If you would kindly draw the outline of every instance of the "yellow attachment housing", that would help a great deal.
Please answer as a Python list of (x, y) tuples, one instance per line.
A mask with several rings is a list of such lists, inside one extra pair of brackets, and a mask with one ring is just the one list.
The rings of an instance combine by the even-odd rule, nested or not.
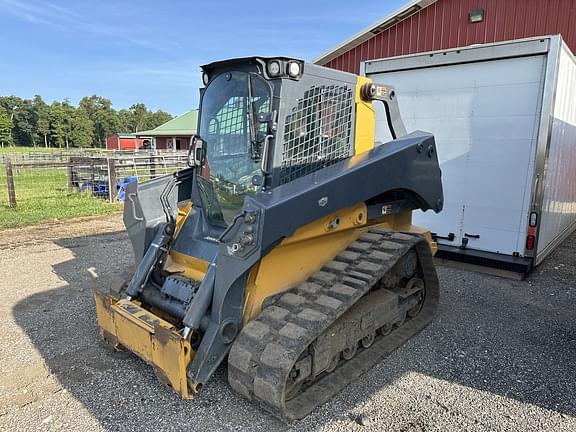
[(183, 205), (184, 206), (178, 208), (178, 210), (176, 218), (175, 237), (177, 236), (189, 213), (192, 208), (192, 202), (190, 201)]
[(111, 344), (118, 348), (124, 347), (137, 355), (142, 359), (153, 366), (158, 379), (178, 393), (185, 399), (192, 399), (199, 389), (189, 386), (187, 378), (187, 368), (194, 355), (193, 351), (188, 340), (182, 338), (174, 326), (151, 312), (142, 308), (134, 302), (124, 299), (119, 300), (95, 290), (95, 298), (97, 318), (101, 336)]
[(355, 91), (356, 118), (354, 144), (354, 154), (357, 155), (366, 152), (374, 147), (375, 137), (375, 133), (376, 115), (371, 101), (364, 101), (361, 96), (361, 89), (364, 84), (372, 83), (372, 80), (358, 75)]
[(200, 282), (203, 280), (208, 269), (209, 263), (200, 259), (171, 250), (168, 255), (164, 268), (168, 273), (179, 273), (193, 280)]

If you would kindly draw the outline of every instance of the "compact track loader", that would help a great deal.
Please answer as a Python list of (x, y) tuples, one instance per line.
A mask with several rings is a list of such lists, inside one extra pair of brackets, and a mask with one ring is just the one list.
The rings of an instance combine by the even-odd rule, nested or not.
[[(131, 351), (153, 366), (159, 379), (185, 398), (192, 398), (225, 360), (232, 388), (284, 420), (301, 419), (430, 323), (438, 301), (438, 282), (432, 258), (436, 248), (429, 232), (410, 223), (413, 209), (440, 211), (443, 205), (441, 178), (433, 135), (421, 132), (406, 133), (398, 111), (394, 90), (364, 78), (287, 58), (248, 57), (204, 65), (197, 136), (191, 140), (188, 169), (127, 188), (124, 219), (135, 252), (136, 270), (130, 278), (108, 293), (95, 291), (98, 325), (105, 341)], [(372, 103), (383, 103), (386, 115), (380, 124), (390, 129), (392, 141), (375, 146), (376, 115)]]

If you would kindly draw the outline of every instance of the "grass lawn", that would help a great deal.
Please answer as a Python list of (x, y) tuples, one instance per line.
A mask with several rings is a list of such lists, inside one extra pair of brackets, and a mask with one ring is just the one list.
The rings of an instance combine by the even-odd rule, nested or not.
[(5, 146), (4, 148), (0, 147), (0, 155), (9, 154), (16, 154), (39, 153), (68, 153), (89, 152), (89, 153), (102, 151), (104, 149), (92, 148), (68, 148), (70, 149), (62, 148), (56, 148), (34, 147), (17, 147)]
[(45, 168), (23, 169), (14, 169), (14, 179), (17, 205), (15, 209), (8, 206), (8, 198), (6, 178), (6, 173), (4, 169), (0, 169), (0, 229), (14, 228), (48, 221), (85, 216), (109, 214), (121, 210), (122, 204), (109, 204), (106, 199), (101, 199), (93, 196), (89, 193), (73, 191), (68, 190), (66, 168)]

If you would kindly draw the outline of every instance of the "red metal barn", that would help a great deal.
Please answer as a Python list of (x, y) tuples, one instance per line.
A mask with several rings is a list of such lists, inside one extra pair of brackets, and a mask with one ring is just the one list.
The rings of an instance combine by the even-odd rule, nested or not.
[(336, 69), (355, 73), (359, 73), (359, 66), (362, 61), (487, 43), (554, 34), (560, 34), (572, 51), (576, 53), (576, 1), (572, 0), (413, 0), (398, 10), (319, 57), (314, 62)]
[(106, 141), (106, 150), (137, 150), (143, 148), (143, 140), (139, 138), (134, 134), (130, 133), (120, 133), (109, 136)]

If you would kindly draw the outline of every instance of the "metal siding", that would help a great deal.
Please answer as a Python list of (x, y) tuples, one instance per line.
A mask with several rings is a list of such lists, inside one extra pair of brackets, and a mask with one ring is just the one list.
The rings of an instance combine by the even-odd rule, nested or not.
[(557, 28), (558, 18), (558, 12), (559, 14), (558, 6), (559, 0), (548, 0), (549, 4), (547, 9), (546, 24), (546, 28)]
[(514, 25), (514, 34), (517, 35), (521, 35), (518, 37), (525, 37), (525, 31), (526, 25), (525, 27), (526, 15), (526, 9), (524, 8), (517, 8), (516, 13), (516, 17)]
[(453, 9), (444, 8), (442, 12), (442, 22), (441, 43), (441, 47), (446, 48), (450, 45), (450, 33), (451, 13)]
[(417, 47), (414, 52), (420, 52), (424, 51), (425, 42), (426, 38), (426, 25), (427, 21), (419, 18), (420, 14), (419, 12), (419, 14), (412, 16), (415, 21), (415, 25), (418, 29), (419, 33), (419, 38), (418, 42)]
[(523, 35), (528, 36), (531, 30), (535, 28), (537, 20), (538, 20), (537, 15), (537, 7), (536, 7), (540, 0), (527, 0), (530, 7), (526, 8), (526, 19), (525, 26), (523, 30)]
[[(566, 40), (573, 41), (576, 46), (576, 26), (572, 25), (570, 25), (571, 21), (573, 23), (576, 18), (576, 2), (571, 2), (571, 6), (570, 13), (565, 15), (567, 15), (567, 20), (565, 24), (569, 28), (571, 29), (570, 32), (564, 40), (568, 41)], [(572, 51), (576, 51), (575, 47), (570, 45), (569, 45)]]
[[(563, 13), (560, 14), (558, 18), (558, 28), (574, 29), (574, 25), (570, 26), (569, 17), (570, 12), (572, 11), (575, 2), (573, 1), (568, 5), (567, 5), (565, 10), (562, 9), (562, 1), (560, 5), (561, 9), (560, 9)], [(572, 31), (567, 31), (567, 37), (571, 32)]]
[(390, 51), (390, 47), (389, 47), (391, 35), (391, 31), (388, 31), (378, 38), (380, 39), (375, 41), (376, 45), (379, 46), (379, 50), (381, 58), (382, 57), (386, 57), (390, 56), (388, 55)]
[(432, 50), (434, 38), (435, 10), (435, 3), (424, 10), (427, 18), (427, 24), (425, 36), (425, 44), (424, 46), (426, 52)]
[(515, 31), (516, 20), (518, 19), (516, 12), (519, 8), (518, 5), (513, 2), (507, 2), (505, 12), (503, 17), (510, 17), (511, 21), (509, 25), (504, 25), (504, 31), (503, 40), (511, 40), (517, 38)]
[(397, 38), (398, 26), (394, 26), (389, 33), (388, 50), (387, 56), (396, 56), (396, 46)]
[(375, 47), (374, 38), (372, 38), (368, 41), (369, 47), (368, 56), (375, 56)]
[[(326, 65), (333, 68), (359, 74), (359, 65), (361, 61), (452, 48), (469, 45), (495, 42), (535, 36), (542, 36), (560, 33), (572, 51), (576, 51), (576, 4), (575, 0), (440, 0), (414, 14), (352, 49), (329, 61)], [(483, 8), (485, 12), (485, 19), (482, 23), (472, 24), (468, 23), (468, 12), (475, 8)]]

